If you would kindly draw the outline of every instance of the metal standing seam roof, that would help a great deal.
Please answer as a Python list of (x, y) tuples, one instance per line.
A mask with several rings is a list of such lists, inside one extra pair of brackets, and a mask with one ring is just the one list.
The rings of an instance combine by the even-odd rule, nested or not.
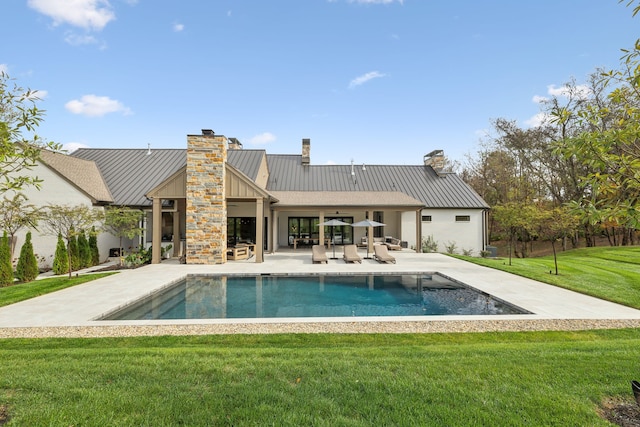
[[(113, 197), (114, 204), (132, 206), (151, 206), (151, 201), (145, 197), (149, 191), (162, 183), (180, 169), (186, 165), (186, 149), (104, 149), (80, 148), (71, 154), (75, 157), (93, 161), (101, 171)], [(228, 162), (254, 181), (257, 177), (262, 159), (265, 154), (265, 150), (228, 150)]]
[(92, 161), (72, 157), (68, 155), (47, 150), (40, 151), (40, 160), (93, 199), (94, 203), (109, 203), (113, 202), (113, 198), (105, 181), (97, 165)]
[(320, 192), (325, 191), (334, 192), (345, 191), (384, 192), (401, 192), (422, 202), (426, 208), (453, 208), (484, 209), (489, 207), (481, 197), (456, 174), (438, 174), (430, 167), (422, 165), (365, 165), (364, 171), (362, 165), (301, 165), (301, 155), (267, 155), (268, 164), (270, 173), (267, 190), (271, 192), (312, 191)]
[(152, 202), (144, 196), (148, 191), (161, 183), (186, 164), (186, 149), (103, 149), (81, 148), (72, 153), (73, 156), (93, 161), (98, 165), (113, 196), (115, 204), (131, 206), (150, 206)]
[(227, 153), (227, 162), (242, 172), (253, 181), (257, 180), (257, 176), (263, 159), (266, 154), (265, 150), (230, 149)]
[[(430, 167), (422, 165), (366, 165), (363, 171), (362, 165), (301, 165), (301, 155), (269, 155), (263, 150), (242, 150), (228, 150), (228, 162), (254, 181), (257, 176), (262, 160), (266, 154), (269, 173), (267, 191), (285, 200), (291, 200), (286, 192), (298, 192), (300, 198), (306, 195), (301, 192), (368, 192), (384, 192), (388, 195), (402, 193), (424, 204), (425, 208), (454, 208), (485, 209), (489, 207), (483, 199), (456, 174), (438, 174)], [(134, 206), (151, 206), (151, 201), (144, 195), (186, 165), (186, 149), (103, 149), (81, 148), (74, 152), (72, 156), (96, 162), (116, 204)], [(385, 197), (390, 201), (394, 197)]]

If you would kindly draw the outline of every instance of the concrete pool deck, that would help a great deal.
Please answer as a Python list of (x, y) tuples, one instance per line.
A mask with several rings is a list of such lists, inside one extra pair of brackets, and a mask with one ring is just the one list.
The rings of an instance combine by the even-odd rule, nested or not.
[[(0, 338), (57, 336), (62, 337), (214, 334), (235, 333), (309, 333), (326, 332), (361, 333), (384, 332), (398, 333), (544, 330), (572, 330), (610, 328), (640, 327), (640, 310), (605, 301), (496, 270), (479, 266), (440, 254), (418, 254), (407, 250), (392, 253), (397, 259), (397, 264), (380, 264), (372, 259), (363, 259), (362, 264), (345, 264), (342, 259), (330, 260), (328, 264), (312, 264), (310, 251), (299, 250), (265, 255), (265, 263), (243, 262), (229, 262), (223, 265), (180, 265), (174, 261), (123, 271), (108, 277), (0, 308)], [(529, 311), (534, 314), (490, 316), (427, 316), (393, 317), (305, 318), (162, 320), (99, 321), (94, 319), (130, 303), (190, 274), (230, 274), (361, 273), (377, 273), (381, 272), (438, 272)]]

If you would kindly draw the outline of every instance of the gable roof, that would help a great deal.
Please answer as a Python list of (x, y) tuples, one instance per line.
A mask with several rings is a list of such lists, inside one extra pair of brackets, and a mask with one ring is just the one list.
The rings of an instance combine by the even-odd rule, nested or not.
[(400, 192), (423, 203), (426, 208), (457, 208), (484, 209), (489, 207), (481, 197), (457, 175), (452, 173), (438, 174), (430, 166), (418, 165), (366, 165), (363, 171), (362, 165), (302, 165), (302, 155), (267, 155), (270, 175), (266, 189), (282, 200), (281, 192)]
[(113, 198), (105, 181), (102, 176), (98, 167), (93, 161), (85, 160), (60, 153), (53, 152), (48, 150), (40, 150), (40, 160), (59, 175), (86, 194), (91, 199), (93, 204), (113, 203)]
[[(113, 202), (118, 205), (135, 206), (150, 206), (151, 202), (147, 197), (147, 193), (154, 189), (180, 170), (186, 166), (186, 149), (106, 149), (80, 148), (71, 154), (75, 157), (92, 161), (97, 164), (113, 196)], [(257, 178), (261, 161), (265, 154), (265, 150), (228, 150), (228, 163), (237, 169), (252, 180)]]
[(76, 157), (94, 161), (100, 169), (117, 205), (136, 206), (151, 206), (151, 201), (144, 196), (149, 190), (154, 188), (169, 177), (186, 164), (186, 149), (104, 149), (80, 148), (71, 154)]
[[(266, 191), (280, 200), (279, 206), (293, 205), (296, 199), (317, 205), (329, 205), (328, 197), (337, 199), (344, 205), (349, 200), (353, 203), (366, 199), (379, 205), (417, 206), (421, 203), (427, 208), (488, 209), (488, 205), (478, 194), (457, 175), (452, 173), (438, 174), (430, 166), (418, 165), (366, 165), (363, 171), (362, 165), (302, 165), (302, 155), (269, 155), (263, 150), (229, 149), (227, 162), (254, 182), (257, 178), (262, 160), (266, 157), (269, 174)], [(96, 162), (112, 195), (115, 204), (133, 206), (150, 206), (151, 202), (145, 195), (186, 166), (186, 149), (103, 149), (81, 148), (74, 152), (72, 156)]]
[(266, 150), (229, 149), (227, 152), (227, 162), (255, 182), (257, 178), (261, 162), (263, 158), (266, 154)]

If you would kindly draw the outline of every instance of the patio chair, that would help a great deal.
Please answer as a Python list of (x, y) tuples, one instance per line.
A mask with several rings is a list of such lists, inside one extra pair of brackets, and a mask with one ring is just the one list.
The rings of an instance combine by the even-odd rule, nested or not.
[(343, 258), (346, 263), (352, 262), (356, 262), (360, 263), (362, 262), (362, 258), (358, 255), (357, 251), (357, 247), (354, 243), (349, 245), (344, 245), (343, 250), (344, 251)]
[(381, 263), (396, 263), (396, 258), (389, 254), (388, 249), (386, 245), (374, 245), (374, 253), (373, 258), (377, 261)]
[(324, 245), (313, 245), (312, 248), (312, 262), (315, 263), (328, 263), (328, 259), (326, 253)]
[(400, 239), (398, 239), (391, 237), (386, 237), (385, 240), (385, 244), (389, 250), (402, 250), (401, 242)]

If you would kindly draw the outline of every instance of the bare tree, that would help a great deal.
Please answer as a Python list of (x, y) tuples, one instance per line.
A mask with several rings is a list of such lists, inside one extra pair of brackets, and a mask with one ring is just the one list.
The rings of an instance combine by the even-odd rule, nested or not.
[(16, 193), (11, 199), (6, 196), (0, 202), (0, 229), (7, 231), (10, 242), (10, 249), (12, 260), (14, 254), (16, 243), (16, 237), (17, 232), (26, 227), (36, 229), (39, 217), (41, 213), (39, 209), (34, 205), (26, 203), (27, 197), (20, 193)]
[[(45, 210), (45, 215), (43, 215), (41, 222), (46, 233), (53, 236), (61, 235), (66, 240), (68, 245), (71, 238), (75, 237), (78, 230), (90, 229), (97, 222), (103, 218), (102, 212), (84, 205), (69, 206), (63, 205), (48, 205)], [(69, 278), (72, 274), (71, 264), (71, 253), (69, 250)]]

